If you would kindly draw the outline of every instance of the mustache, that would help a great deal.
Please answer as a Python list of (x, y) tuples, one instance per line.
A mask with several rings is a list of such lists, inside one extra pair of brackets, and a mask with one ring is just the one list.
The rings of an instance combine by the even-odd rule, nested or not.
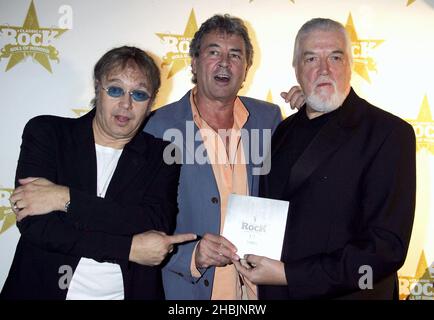
[(331, 83), (336, 90), (336, 82), (332, 79), (331, 79), (327, 76), (320, 76), (319, 78), (315, 80), (313, 84), (315, 87), (321, 84), (326, 83)]

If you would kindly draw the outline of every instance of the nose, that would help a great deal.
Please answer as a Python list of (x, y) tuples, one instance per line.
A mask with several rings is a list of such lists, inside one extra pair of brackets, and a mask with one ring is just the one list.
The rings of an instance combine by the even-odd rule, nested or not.
[(119, 105), (123, 108), (128, 109), (132, 108), (132, 99), (131, 95), (127, 92), (126, 91), (124, 95), (120, 97)]
[(320, 59), (319, 73), (322, 75), (328, 75), (330, 70), (329, 69), (329, 65), (327, 59)]
[(229, 56), (223, 54), (222, 56), (221, 54), (221, 58), (219, 62), (219, 66), (223, 67), (227, 67), (229, 64)]

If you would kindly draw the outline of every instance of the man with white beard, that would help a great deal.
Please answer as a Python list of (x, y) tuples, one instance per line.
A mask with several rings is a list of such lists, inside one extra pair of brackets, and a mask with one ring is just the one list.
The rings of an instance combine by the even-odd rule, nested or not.
[[(351, 53), (351, 43), (344, 27), (339, 23), (330, 19), (316, 18), (305, 23), (298, 32), (295, 43), (293, 65), (306, 103), (301, 110), (281, 123), (273, 136), (270, 174), (261, 178), (260, 195), (264, 197), (290, 201), (285, 237), (280, 261), (250, 254), (245, 257), (248, 264), (234, 262), (240, 273), (257, 285), (259, 299), (394, 299), (398, 298), (397, 271), (405, 261), (413, 222), (415, 202), (415, 137), (412, 127), (401, 119), (370, 104), (356, 95), (350, 84), (352, 60)], [(287, 99), (293, 101), (298, 99), (294, 89), (287, 94)]]

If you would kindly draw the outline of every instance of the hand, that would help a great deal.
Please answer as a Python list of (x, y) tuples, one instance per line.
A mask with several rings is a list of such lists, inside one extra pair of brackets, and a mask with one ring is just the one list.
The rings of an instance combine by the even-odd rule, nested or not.
[(28, 215), (40, 215), (49, 213), (58, 210), (64, 210), (65, 203), (70, 200), (69, 192), (69, 188), (67, 187), (55, 184), (44, 178), (38, 178), (31, 177), (23, 179), (19, 179), (20, 186), (14, 190), (10, 198), (12, 209), (16, 215), (18, 221), (20, 221)]
[(167, 235), (163, 232), (152, 230), (143, 233), (134, 235), (129, 256), (129, 260), (142, 265), (153, 266), (159, 265), (164, 260), (167, 255), (172, 252), (175, 244), (195, 240), (197, 235), (193, 234), (185, 234)]
[(237, 248), (230, 242), (225, 238), (219, 235), (209, 234), (211, 233), (206, 233), (198, 243), (197, 248), (196, 246), (195, 261), (196, 267), (201, 268), (207, 268), (211, 266), (215, 266), (220, 267), (229, 264), (234, 260), (238, 261), (240, 259), (236, 254)]
[(234, 264), (238, 272), (254, 284), (259, 285), (287, 285), (287, 282), (284, 267), (284, 263), (280, 261), (261, 256), (254, 255), (248, 254), (250, 255), (245, 255), (245, 260), (233, 261)]
[(286, 103), (290, 102), (290, 108), (294, 110), (295, 108), (300, 109), (303, 105), (305, 102), (305, 98), (302, 90), (301, 87), (297, 86), (293, 86), (288, 92), (281, 92), (281, 96), (285, 101)]

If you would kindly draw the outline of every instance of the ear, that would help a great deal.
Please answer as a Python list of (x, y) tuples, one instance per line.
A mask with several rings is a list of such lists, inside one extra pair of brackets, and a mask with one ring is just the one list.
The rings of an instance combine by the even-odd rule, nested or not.
[(196, 71), (197, 57), (193, 57), (191, 60), (191, 64), (192, 72), (195, 76), (196, 75)]
[(295, 74), (296, 78), (298, 84), (300, 84), (300, 74), (299, 70), (297, 66), (295, 66), (294, 69)]
[(245, 76), (244, 77), (243, 82), (245, 82), (248, 74), (248, 72), (250, 68), (249, 66), (246, 66)]

